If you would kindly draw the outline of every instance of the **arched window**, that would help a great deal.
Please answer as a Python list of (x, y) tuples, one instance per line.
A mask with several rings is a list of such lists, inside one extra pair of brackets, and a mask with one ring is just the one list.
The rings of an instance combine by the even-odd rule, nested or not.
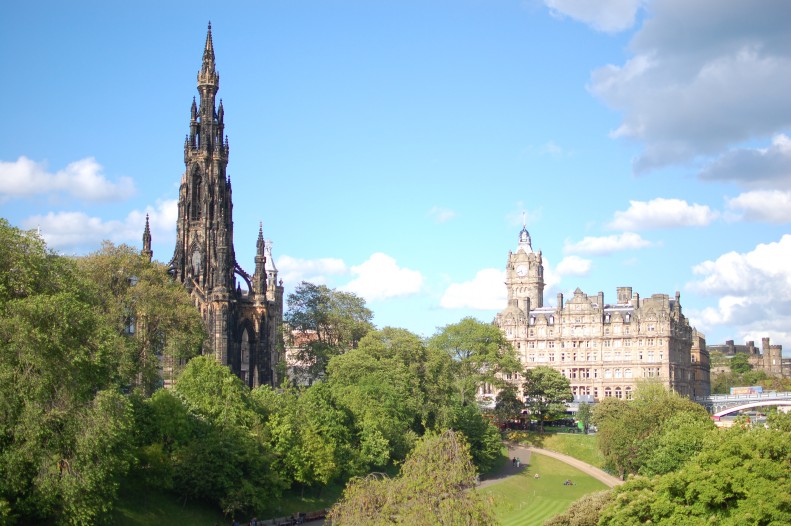
[(621, 387), (616, 387), (615, 390), (615, 396), (616, 398), (621, 399), (623, 396), (622, 392)]
[(632, 390), (631, 386), (627, 386), (625, 389), (625, 398), (628, 400), (632, 399)]
[(612, 391), (610, 387), (606, 387), (604, 390), (604, 396), (607, 397), (611, 397), (612, 395)]

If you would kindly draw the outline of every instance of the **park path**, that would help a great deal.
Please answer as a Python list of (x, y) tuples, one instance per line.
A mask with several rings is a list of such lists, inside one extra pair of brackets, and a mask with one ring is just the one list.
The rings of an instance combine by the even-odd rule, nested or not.
[[(515, 445), (508, 443), (508, 447), (509, 461), (497, 472), (488, 476), (482, 481), (478, 487), (482, 488), (519, 473), (525, 469), (529, 464), (531, 454), (541, 454), (555, 458), (564, 462), (595, 478), (610, 487), (623, 484), (623, 481), (616, 477), (611, 475), (596, 467), (570, 456), (541, 448), (531, 447), (526, 447), (519, 445)], [(521, 465), (519, 468), (515, 467), (512, 462), (513, 457), (520, 459)]]

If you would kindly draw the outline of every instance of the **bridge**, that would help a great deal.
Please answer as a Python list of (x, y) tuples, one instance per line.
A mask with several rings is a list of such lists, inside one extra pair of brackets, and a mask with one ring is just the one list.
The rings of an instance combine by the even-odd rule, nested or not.
[(693, 400), (702, 405), (714, 416), (722, 416), (739, 411), (760, 407), (777, 406), (784, 406), (791, 407), (791, 392), (785, 392), (770, 391), (761, 393), (722, 395), (712, 395), (704, 397), (694, 397)]

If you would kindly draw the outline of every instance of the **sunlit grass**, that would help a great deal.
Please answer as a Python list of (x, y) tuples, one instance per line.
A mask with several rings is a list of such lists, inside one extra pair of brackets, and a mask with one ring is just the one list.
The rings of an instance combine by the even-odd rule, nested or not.
[(604, 458), (597, 447), (595, 435), (559, 433), (550, 433), (540, 434), (535, 432), (517, 431), (508, 432), (508, 439), (515, 441), (526, 446), (538, 447), (565, 454), (597, 467), (602, 468), (604, 464)]
[[(520, 473), (480, 490), (483, 495), (492, 497), (498, 522), (504, 526), (540, 526), (548, 519), (566, 510), (571, 503), (586, 494), (608, 488), (603, 483), (560, 461), (549, 457), (534, 453), (527, 468)], [(562, 483), (568, 479), (573, 482), (573, 486), (566, 486)], [(539, 479), (534, 478), (534, 473), (539, 473)]]

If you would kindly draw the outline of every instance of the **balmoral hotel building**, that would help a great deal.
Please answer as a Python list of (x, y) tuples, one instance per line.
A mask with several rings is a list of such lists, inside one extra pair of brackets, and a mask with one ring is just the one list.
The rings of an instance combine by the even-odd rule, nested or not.
[[(710, 391), (708, 355), (704, 336), (693, 328), (682, 313), (679, 292), (672, 298), (666, 294), (656, 294), (643, 299), (629, 287), (618, 287), (615, 302), (606, 303), (603, 292), (590, 296), (577, 289), (570, 299), (558, 293), (556, 306), (544, 306), (543, 296), (544, 288), (542, 253), (533, 251), (529, 232), (523, 227), (516, 252), (509, 252), (506, 268), (507, 306), (494, 320), (512, 344), (524, 367), (549, 366), (561, 372), (570, 382), (576, 400), (599, 400), (606, 397), (630, 398), (640, 380), (654, 379), (686, 396), (708, 395)], [(518, 374), (509, 379), (520, 388), (522, 380)]]

